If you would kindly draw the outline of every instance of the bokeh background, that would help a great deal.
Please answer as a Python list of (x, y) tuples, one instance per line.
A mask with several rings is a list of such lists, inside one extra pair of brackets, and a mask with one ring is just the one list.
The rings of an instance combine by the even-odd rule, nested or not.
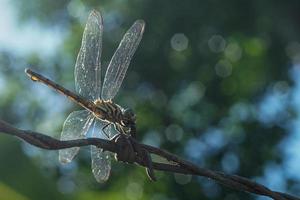
[[(102, 12), (104, 19), (104, 27), (103, 64), (105, 68), (124, 33), (136, 19), (145, 19), (146, 25), (144, 36), (130, 66), (121, 89), (115, 100), (120, 106), (133, 108), (138, 117), (138, 139), (145, 143), (160, 147), (183, 157), (203, 167), (228, 173), (241, 175), (266, 185), (272, 189), (300, 196), (300, 117), (300, 4), (299, 0), (279, 1), (256, 0), (252, 1), (230, 0), (226, 1), (170, 0), (159, 1), (153, 0), (90, 0), (32, 1), (0, 0), (0, 118), (20, 128), (34, 130), (59, 138), (62, 125), (69, 112), (80, 108), (61, 95), (43, 85), (32, 82), (24, 73), (24, 69), (29, 66), (74, 91), (74, 79), (73, 70), (87, 16), (91, 9), (96, 9)], [(166, 173), (157, 173), (158, 181), (154, 183), (149, 181), (142, 168), (135, 166), (114, 162), (111, 178), (107, 183), (100, 184), (95, 181), (90, 169), (89, 148), (82, 148), (74, 162), (64, 166), (58, 163), (58, 152), (42, 150), (31, 146), (15, 138), (0, 134), (0, 199), (11, 200), (67, 199), (82, 200), (99, 199), (160, 200), (193, 199), (224, 199), (228, 200), (249, 199), (268, 199), (229, 189), (205, 178)]]

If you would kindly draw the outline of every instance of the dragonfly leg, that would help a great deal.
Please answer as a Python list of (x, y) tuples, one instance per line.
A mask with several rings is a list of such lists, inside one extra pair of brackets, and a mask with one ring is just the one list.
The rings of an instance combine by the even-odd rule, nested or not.
[(115, 129), (120, 133), (126, 135), (127, 135), (125, 130), (124, 130), (123, 126), (122, 126), (118, 124), (113, 124), (115, 125)]
[(102, 130), (105, 135), (108, 139), (110, 138), (108, 133), (107, 135), (107, 132), (105, 131), (106, 127), (107, 129), (110, 124), (111, 126), (111, 123), (108, 123), (104, 126), (103, 126)]
[(139, 143), (136, 142), (135, 138), (131, 137), (129, 137), (130, 142), (134, 150), (137, 154), (137, 156), (138, 156), (142, 159), (145, 164), (146, 168), (146, 172), (151, 181), (156, 181), (156, 178), (154, 173), (153, 164), (150, 154), (148, 151), (140, 146)]
[(115, 155), (115, 159), (118, 161), (124, 161), (122, 162), (132, 163), (135, 161), (135, 157), (136, 155), (131, 143), (126, 136), (126, 135), (120, 133), (116, 135), (110, 140), (112, 140), (118, 144), (118, 151)]
[(119, 133), (115, 135), (111, 138), (110, 139), (111, 141), (115, 141), (116, 142), (118, 138), (123, 134)]

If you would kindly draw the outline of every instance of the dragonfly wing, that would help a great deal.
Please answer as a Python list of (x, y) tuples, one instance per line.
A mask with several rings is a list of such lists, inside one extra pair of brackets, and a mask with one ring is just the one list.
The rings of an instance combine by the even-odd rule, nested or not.
[[(107, 181), (110, 175), (111, 167), (111, 153), (106, 151), (103, 151), (103, 149), (95, 147), (96, 146), (91, 146), (91, 165), (92, 171), (96, 180), (101, 183)], [(92, 132), (92, 137), (107, 139), (106, 135), (110, 136), (111, 130), (111, 125), (107, 126), (107, 122), (106, 122), (99, 120), (95, 120), (94, 125)], [(103, 131), (103, 126), (104, 128), (106, 125), (106, 127)], [(105, 134), (102, 132), (105, 131)]]
[(143, 20), (137, 20), (125, 34), (119, 45), (110, 62), (107, 69), (104, 80), (101, 97), (105, 100), (113, 99), (118, 91), (125, 76), (127, 69), (134, 54), (141, 40), (144, 30), (145, 24)]
[[(79, 111), (75, 111), (71, 113), (70, 114), (67, 118), (64, 123), (63, 128), (61, 135), (61, 140), (65, 140), (82, 139), (84, 138), (86, 134), (94, 119), (94, 118), (90, 113), (90, 112), (86, 110), (83, 110)], [(80, 148), (78, 147), (75, 147), (71, 148), (59, 150), (59, 161), (62, 163), (67, 163), (71, 162), (78, 152)]]
[(102, 17), (100, 13), (96, 11), (92, 11), (89, 16), (84, 30), (81, 47), (77, 57), (77, 60), (75, 66), (75, 83), (76, 91), (81, 95), (86, 98), (90, 100), (95, 100), (100, 96), (101, 88), (101, 60), (102, 44), (103, 26), (103, 22)]

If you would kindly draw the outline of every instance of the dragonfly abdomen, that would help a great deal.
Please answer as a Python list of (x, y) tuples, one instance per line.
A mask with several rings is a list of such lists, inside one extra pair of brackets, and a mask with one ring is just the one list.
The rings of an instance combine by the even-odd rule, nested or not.
[(86, 100), (80, 96), (63, 87), (49, 79), (40, 74), (33, 71), (29, 69), (25, 69), (25, 73), (34, 81), (40, 82), (52, 88), (60, 93), (64, 95), (76, 103), (90, 111), (93, 111), (93, 107), (94, 107), (93, 103), (90, 101)]

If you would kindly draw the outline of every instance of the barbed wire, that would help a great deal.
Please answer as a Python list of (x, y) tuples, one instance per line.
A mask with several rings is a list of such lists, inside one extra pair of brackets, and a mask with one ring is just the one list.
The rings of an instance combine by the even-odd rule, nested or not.
[[(63, 141), (61, 141), (49, 136), (36, 132), (28, 130), (22, 130), (14, 127), (6, 122), (0, 120), (0, 132), (20, 138), (37, 147), (49, 150), (56, 150), (74, 147), (78, 147), (92, 145), (96, 146), (110, 152), (115, 153), (115, 160), (130, 164), (136, 164), (145, 167), (148, 175), (151, 180), (156, 180), (154, 170), (170, 172), (200, 176), (209, 178), (225, 186), (233, 189), (250, 193), (269, 197), (278, 200), (300, 200), (300, 198), (284, 193), (273, 191), (265, 186), (243, 177), (236, 175), (231, 175), (218, 171), (216, 171), (199, 167), (192, 163), (166, 151), (149, 145), (142, 144), (130, 136), (126, 136), (122, 134), (118, 135), (111, 140), (105, 140), (97, 138), (91, 138)], [(171, 164), (164, 163), (152, 162), (150, 154), (155, 154), (168, 160)]]

